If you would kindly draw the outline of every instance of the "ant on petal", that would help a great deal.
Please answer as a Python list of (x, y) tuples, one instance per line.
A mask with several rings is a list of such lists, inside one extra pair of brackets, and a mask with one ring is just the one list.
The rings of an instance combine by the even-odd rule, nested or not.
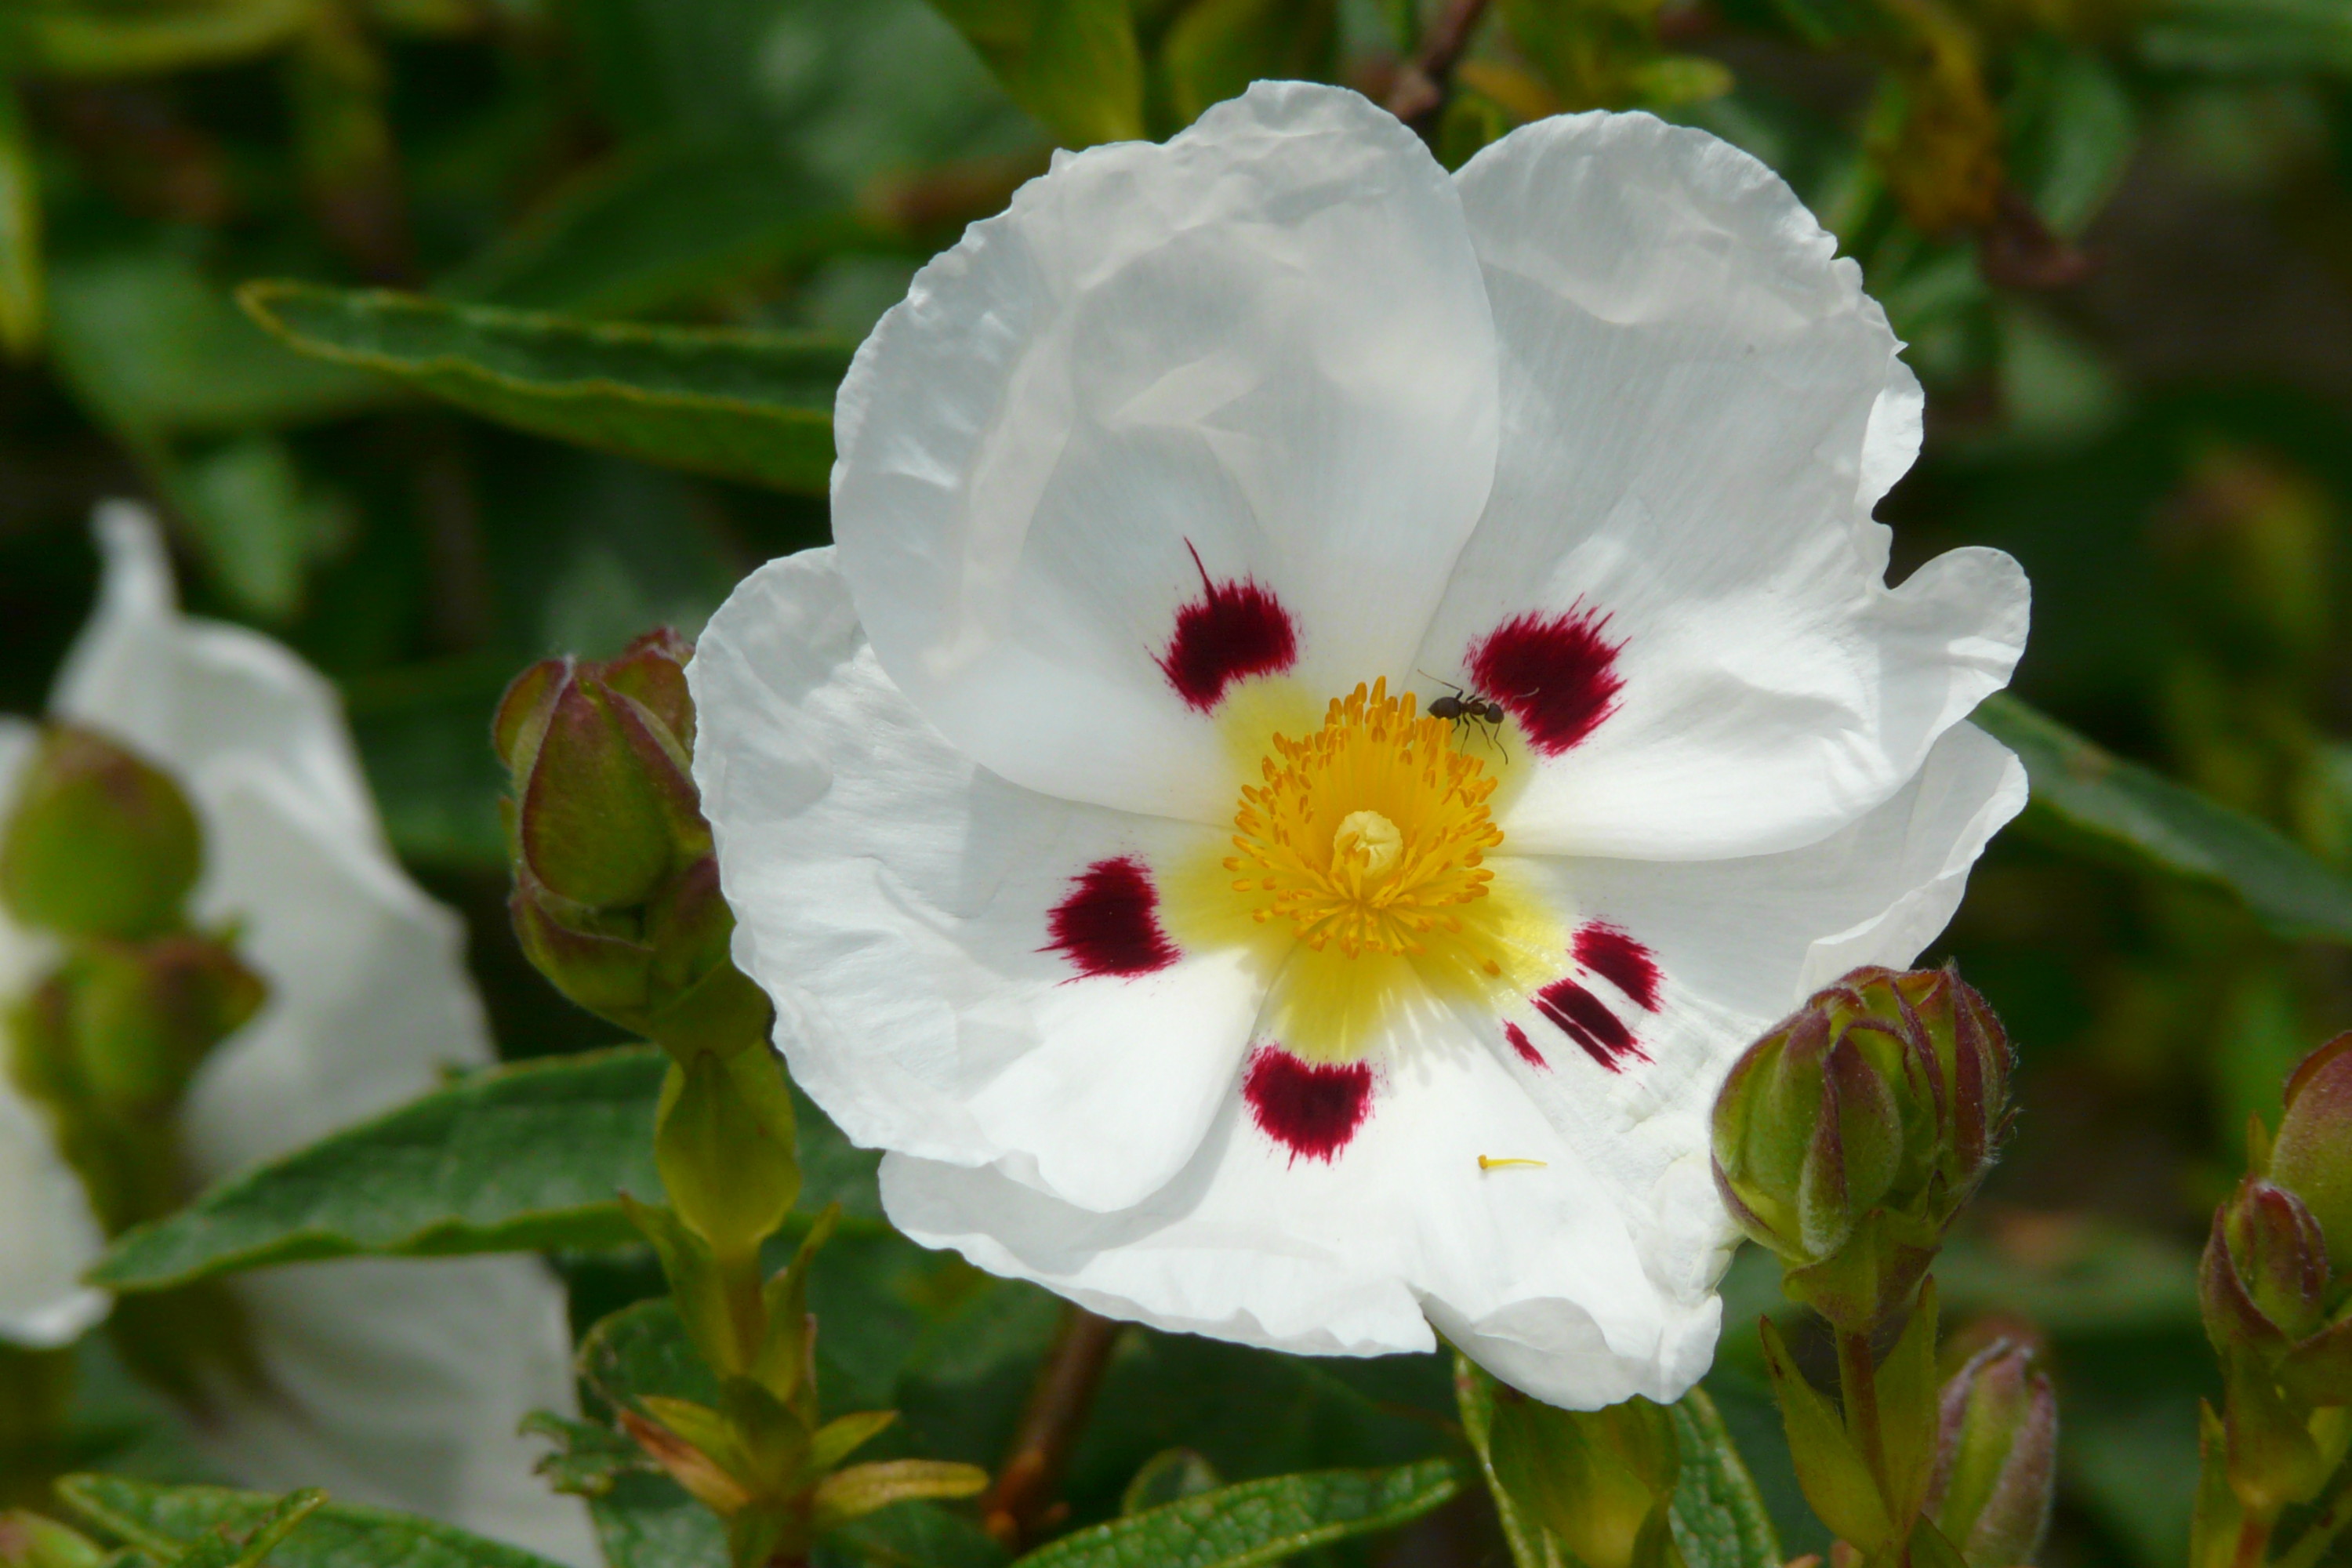
[(1501, 754), (1500, 728), (1506, 718), (1506, 711), (1499, 702), (1438, 678), (1429, 677), (1423, 671), (1424, 677), (1448, 688), (1452, 694), (1430, 700), (1424, 710), (1429, 716), (1454, 723), (1466, 721), (1485, 726), (1482, 731)]

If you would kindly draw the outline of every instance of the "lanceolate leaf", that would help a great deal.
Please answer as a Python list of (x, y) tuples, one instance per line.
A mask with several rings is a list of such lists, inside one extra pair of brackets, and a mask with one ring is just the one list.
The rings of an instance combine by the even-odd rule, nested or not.
[(1063, 145), (1076, 148), (1143, 135), (1143, 79), (1141, 60), (1129, 0), (933, 0), (934, 5), (961, 30), (995, 72), (1010, 96), (1042, 122)]
[(1694, 1388), (1670, 1408), (1682, 1462), (1672, 1508), (1672, 1523), (1689, 1568), (1778, 1568), (1786, 1560), (1766, 1505), (1712, 1400), (1703, 1389)]
[(653, 1111), (666, 1061), (656, 1049), (632, 1047), (488, 1070), (215, 1188), (184, 1211), (124, 1234), (91, 1278), (117, 1290), (156, 1289), (253, 1268), (363, 1253), (421, 1256), (537, 1248), (629, 1245), (636, 1239), (614, 1201), (620, 1190), (655, 1196), (660, 1190), (651, 1154)]
[(1401, 1525), (1440, 1507), (1461, 1491), (1466, 1473), (1455, 1459), (1438, 1458), (1383, 1470), (1319, 1471), (1244, 1483), (1202, 1494), (1068, 1535), (1020, 1559), (1016, 1568), (1235, 1568), (1276, 1563), (1319, 1545)]
[[(554, 1568), (544, 1558), (434, 1521), (368, 1507), (329, 1503), (299, 1515), (299, 1524), (268, 1552), (268, 1568)], [(80, 1475), (60, 1480), (57, 1489), (67, 1503), (94, 1524), (151, 1558), (171, 1563), (204, 1540), (223, 1532), (241, 1542), (264, 1526), (285, 1523), (286, 1508), (277, 1497), (212, 1487), (166, 1487), (114, 1476)]]
[(2264, 925), (2281, 936), (2352, 942), (2352, 882), (2262, 823), (2164, 778), (2151, 770), (2113, 755), (2026, 705), (2004, 695), (1987, 700), (1973, 715), (1975, 722), (2018, 752), (2031, 778), (2032, 803), (2022, 823), (2124, 862), (2215, 885), (2237, 896)]
[[(633, 1247), (641, 1239), (621, 1212), (619, 1192), (657, 1198), (661, 1189), (652, 1157), (652, 1125), (667, 1058), (654, 1047), (630, 1047), (491, 1068), (220, 1185), (181, 1212), (124, 1234), (91, 1276), (95, 1281), (121, 1291), (163, 1289), (209, 1277), (292, 1262), (359, 1255), (433, 1256), (547, 1248)], [(853, 1148), (809, 1101), (796, 1094), (806, 1212), (838, 1201), (852, 1222), (878, 1220), (875, 1154)]]
[(470, 411), (539, 434), (675, 467), (801, 493), (824, 494), (832, 464), (831, 406), (852, 348), (834, 341), (769, 333), (580, 321), (387, 292), (352, 292), (283, 281), (247, 285), (239, 299), (262, 325), (303, 353), (396, 376)]

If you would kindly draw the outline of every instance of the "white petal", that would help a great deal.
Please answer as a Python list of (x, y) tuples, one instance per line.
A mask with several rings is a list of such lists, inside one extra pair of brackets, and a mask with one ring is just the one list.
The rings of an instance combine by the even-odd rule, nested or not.
[[(1707, 1364), (1718, 1311), (1710, 1301), (1671, 1302), (1653, 1285), (1628, 1226), (1580, 1152), (1544, 1118), (1486, 1046), (1456, 1038), (1449, 1046), (1425, 1040), (1391, 1058), (1381, 1071), (1369, 1116), (1334, 1160), (1291, 1156), (1231, 1097), (1194, 1162), (1164, 1190), (1121, 1214), (1082, 1212), (1002, 1176), (893, 1154), (882, 1164), (882, 1195), (893, 1223), (919, 1242), (954, 1248), (990, 1271), (1035, 1280), (1103, 1314), (1304, 1354), (1371, 1354), (1433, 1348), (1432, 1321), (1494, 1371), (1551, 1403), (1591, 1408), (1640, 1393), (1666, 1401), (1678, 1396)], [(1480, 1155), (1546, 1163), (1482, 1169)]]
[(332, 687), (283, 646), (247, 628), (179, 616), (168, 557), (153, 518), (137, 505), (115, 500), (99, 507), (95, 528), (106, 561), (99, 604), (60, 672), (50, 707), (58, 716), (90, 725), (167, 763), (197, 794), (213, 765), (244, 767), (263, 757), (355, 836), (378, 840), (381, 831)]
[[(184, 783), (205, 830), (205, 868), (194, 902), (202, 922), (236, 921), (239, 952), (270, 987), (263, 1011), (201, 1068), (184, 1110), (189, 1153), (200, 1179), (213, 1181), (436, 1088), (445, 1068), (490, 1061), (486, 1022), (465, 971), (460, 923), (412, 883), (386, 849), (331, 688), (280, 644), (242, 628), (184, 618), (176, 612), (167, 561), (152, 522), (134, 508), (110, 506), (99, 518), (108, 566), (99, 610), (61, 676), (57, 710), (137, 745)], [(275, 1489), (317, 1482), (589, 1564), (597, 1560), (582, 1505), (549, 1492), (530, 1473), (535, 1452), (514, 1430), (529, 1409), (573, 1410), (561, 1288), (536, 1258), (492, 1258), (456, 1264), (343, 1263), (236, 1281), (253, 1313), (270, 1398), (241, 1401), (199, 1440), (237, 1480)]]
[[(80, 1277), (104, 1249), (104, 1235), (78, 1177), (63, 1159), (43, 1113), (20, 1096), (0, 1059), (0, 1342), (34, 1348), (49, 1348), (70, 1342), (106, 1314), (109, 1297), (81, 1284)], [(16, 926), (0, 910), (0, 1053), (7, 1047), (5, 1015), (56, 959), (54, 945)], [(0, 716), (0, 826), (11, 816), (19, 776), (36, 741), (32, 726)]]
[(1263, 985), (1236, 955), (1187, 956), (1152, 973), (1082, 974), (1055, 943), (1050, 914), (1090, 866), (1122, 859), (1158, 868), (1216, 844), (1209, 829), (1052, 799), (1010, 784), (975, 764), (927, 723), (879, 668), (858, 625), (834, 551), (823, 549), (772, 563), (741, 584), (707, 627), (688, 672), (699, 715), (695, 769), (737, 926), (734, 958), (778, 1003), (777, 1036), (796, 1079), (856, 1142), (972, 1165), (1002, 1161), (1024, 1180), (1088, 1207), (1118, 1207), (1160, 1186), (1192, 1154), (1240, 1057)]
[(601, 1563), (582, 1503), (551, 1494), (530, 1469), (537, 1449), (515, 1429), (532, 1409), (569, 1409), (568, 1333), (560, 1299), (536, 1260), (470, 1258), (430, 1261), (356, 1260), (272, 1269), (237, 1280), (237, 1293), (262, 1355), (268, 1387), (258, 1395), (225, 1394), (218, 1418), (198, 1429), (205, 1458), (245, 1484), (273, 1491), (320, 1485), (336, 1497), (431, 1516), (581, 1568)]
[(1181, 605), (1203, 599), (1202, 575), (1270, 589), (1296, 625), (1297, 673), (1320, 700), (1376, 675), (1403, 676), (1452, 560), (1486, 500), (1496, 442), (1494, 332), (1452, 183), (1408, 130), (1350, 91), (1300, 83), (1260, 83), (1163, 145), (1125, 142), (1066, 156), (926, 268), (863, 347), (838, 396), (833, 521), (844, 564), (883, 667), (943, 734), (1001, 775), (1042, 793), (1126, 809), (1220, 822), (1231, 811), (1230, 784), (1210, 730), (1162, 668)]
[[(1869, 510), (1917, 450), (1920, 393), (1858, 274), (1776, 174), (1726, 142), (1642, 115), (1591, 113), (1526, 126), (1480, 154), (1458, 176), (1502, 344), (1503, 438), (1492, 495), (1417, 661), (1433, 677), (1462, 680), (1483, 637), (1521, 615), (1586, 616), (1612, 656), (1613, 697), (1584, 739), (1532, 757), (1526, 785), (1499, 817), (1516, 851), (1694, 859), (1790, 848), (1822, 837), (1892, 795), (1941, 735), (2008, 678), (2026, 634), (2028, 588), (2014, 561), (1988, 549), (1953, 551), (1886, 589), (1887, 531)], [(1550, 689), (1572, 715), (1577, 683), (1561, 676)]]
[(1647, 863), (1611, 859), (1520, 860), (1515, 867), (1559, 906), (1612, 925), (1648, 948), (1664, 977), (1658, 1009), (1649, 1013), (1604, 983), (1591, 986), (1632, 1028), (1645, 1057), (1608, 1073), (1532, 1019), (1525, 1026), (1552, 1068), (1523, 1075), (1529, 1090), (1578, 1148), (1609, 1151), (1598, 1163), (1618, 1204), (1636, 1215), (1662, 1287), (1680, 1300), (1711, 1291), (1720, 1263), (1708, 1256), (1730, 1233), (1706, 1179), (1709, 1115), (1723, 1075), (1744, 1048), (1822, 985), (1860, 963), (1907, 964), (1942, 928), (1960, 901), (1969, 870), (1993, 833), (2022, 809), (2027, 791), (2022, 767), (2004, 747), (1965, 722), (1945, 733), (1916, 776), (1883, 806), (1827, 839), (1797, 851), (1704, 863)]

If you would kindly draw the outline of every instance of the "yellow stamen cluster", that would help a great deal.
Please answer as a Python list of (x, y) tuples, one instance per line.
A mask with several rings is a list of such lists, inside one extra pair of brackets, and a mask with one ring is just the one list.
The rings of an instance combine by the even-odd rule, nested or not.
[[(1300, 741), (1278, 734), (1262, 765), (1263, 783), (1243, 787), (1233, 843), (1240, 853), (1223, 861), (1234, 891), (1248, 897), (1255, 921), (1289, 921), (1298, 940), (1318, 952), (1333, 945), (1349, 957), (1365, 953), (1420, 956), (1433, 932), (1461, 933), (1461, 907), (1488, 895), (1492, 871), (1481, 868), (1483, 856), (1504, 839), (1488, 813), (1496, 781), (1484, 775), (1481, 763), (1449, 745), (1450, 722), (1417, 714), (1412, 693), (1390, 698), (1383, 679), (1329, 702), (1322, 729)], [(1489, 975), (1500, 973), (1491, 957), (1480, 965)]]

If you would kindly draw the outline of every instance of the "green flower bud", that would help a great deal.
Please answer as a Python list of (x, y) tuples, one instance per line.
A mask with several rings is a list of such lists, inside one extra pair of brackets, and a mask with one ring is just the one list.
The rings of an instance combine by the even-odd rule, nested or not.
[(2268, 1173), (2272, 1181), (2294, 1193), (2323, 1231), (2338, 1273), (2352, 1272), (2352, 1031), (2333, 1038), (2305, 1059), (2291, 1075), (2285, 1088), (2285, 1112), (2271, 1151)]
[(1866, 967), (1823, 990), (1735, 1063), (1716, 1104), (1712, 1134), (1717, 1187), (1743, 1231), (1783, 1259), (1788, 1290), (1844, 1328), (1864, 1329), (1880, 1321), (1917, 1285), (1952, 1217), (1982, 1181), (2005, 1123), (2011, 1055), (2006, 1035), (1983, 998), (1949, 970), (1902, 973)]
[(2216, 1210), (2212, 1231), (2200, 1267), (2200, 1299), (2208, 1334), (2219, 1353), (2245, 1351), (2272, 1363), (2319, 1329), (2325, 1321), (2329, 1273), (2326, 1247), (2319, 1225), (2294, 1194), (2260, 1177), (2247, 1176), (2231, 1197)]
[(168, 775), (123, 747), (74, 725), (47, 724), (0, 839), (0, 899), (18, 922), (68, 937), (142, 938), (181, 923), (184, 901), (202, 868), (200, 826), (186, 798)]
[(728, 959), (733, 920), (722, 898), (688, 763), (696, 722), (683, 672), (692, 646), (665, 629), (639, 638), (616, 658), (596, 664), (549, 659), (529, 668), (509, 687), (494, 722), (493, 742), (509, 770), (514, 795), (506, 805), (515, 879), (510, 909), (519, 939), (533, 963), (573, 1002), (623, 1026), (677, 1048), (683, 1060), (703, 1048), (730, 1051), (765, 1037), (768, 1002)]
[(782, 1074), (767, 1052), (740, 1051), (724, 1059), (708, 1051), (669, 1069), (657, 1115), (655, 1152), (666, 1192), (678, 1217), (720, 1258), (753, 1256), (764, 1240), (781, 1227), (798, 1196), (802, 1177), (796, 1162), (793, 1109)]
[(2031, 1347), (2001, 1338), (1974, 1353), (1941, 1390), (1936, 1458), (1927, 1499), (1927, 1512), (1970, 1568), (2012, 1568), (2033, 1561), (2050, 1521), (2056, 1489), (2057, 1419), (2055, 1395)]
[(1557, 1538), (1584, 1568), (1650, 1568), (1676, 1560), (1664, 1523), (1678, 1475), (1678, 1449), (1666, 1409), (1639, 1396), (1596, 1412), (1570, 1412), (1547, 1405), (1497, 1384), (1489, 1441), (1495, 1473), (1513, 1500)]

